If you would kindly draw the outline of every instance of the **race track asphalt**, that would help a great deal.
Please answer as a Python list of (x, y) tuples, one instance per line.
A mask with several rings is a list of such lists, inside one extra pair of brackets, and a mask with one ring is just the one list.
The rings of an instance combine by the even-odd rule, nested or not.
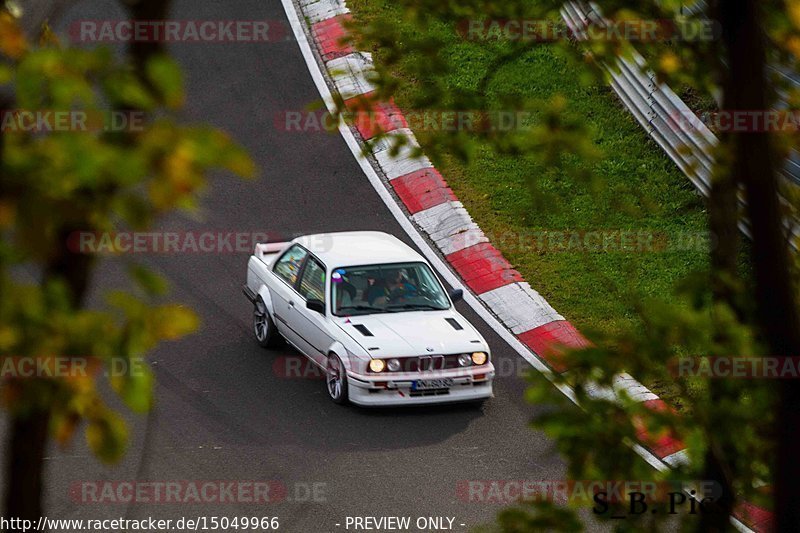
[[(130, 449), (122, 464), (106, 469), (91, 456), (80, 437), (66, 450), (53, 449), (47, 460), (47, 513), (52, 518), (178, 518), (182, 516), (278, 516), (283, 532), (344, 531), (346, 516), (454, 516), (456, 531), (493, 521), (499, 505), (461, 501), (456, 492), (461, 480), (559, 480), (566, 474), (552, 441), (527, 425), (538, 410), (522, 401), (527, 381), (514, 371), (495, 380), (496, 397), (482, 406), (373, 410), (336, 406), (327, 397), (321, 380), (282, 377), (275, 369), (275, 358), (298, 356), (290, 348), (269, 352), (257, 347), (250, 329), (251, 306), (242, 294), (247, 254), (201, 254), (140, 255), (105, 262), (97, 274), (92, 300), (98, 303), (105, 289), (130, 286), (124, 275), (124, 261), (137, 260), (162, 272), (173, 285), (172, 299), (193, 307), (203, 320), (200, 331), (184, 340), (163, 345), (150, 357), (157, 379), (155, 410), (148, 416), (126, 415), (132, 430)], [(169, 48), (184, 70), (188, 95), (182, 118), (189, 122), (205, 122), (227, 131), (250, 151), (260, 170), (260, 178), (249, 182), (218, 174), (212, 181), (197, 220), (176, 215), (162, 222), (159, 229), (197, 231), (268, 231), (290, 236), (315, 232), (368, 229), (386, 231), (410, 242), (367, 181), (339, 134), (285, 132), (275, 126), (275, 115), (285, 110), (300, 110), (319, 98), (295, 41), (263, 43), (175, 44)], [(83, 480), (144, 480), (278, 480), (288, 488), (287, 501), (271, 504), (77, 503), (69, 490)], [(280, 21), (290, 34), (281, 4), (276, 0), (183, 1), (173, 3), (173, 19), (258, 20)], [(69, 4), (52, 23), (59, 30), (80, 19), (117, 19), (125, 17), (114, 2), (97, 0)], [(458, 309), (479, 328), (491, 345), (496, 366), (525, 369), (525, 362), (462, 302)], [(306, 488), (316, 484), (319, 501), (307, 501)]]

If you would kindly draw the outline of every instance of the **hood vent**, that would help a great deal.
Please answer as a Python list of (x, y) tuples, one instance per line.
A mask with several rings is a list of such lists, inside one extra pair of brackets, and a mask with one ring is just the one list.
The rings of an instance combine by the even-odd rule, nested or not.
[(372, 337), (374, 336), (372, 332), (365, 326), (361, 324), (354, 324), (353, 327), (358, 330), (361, 334), (367, 337)]
[(462, 330), (464, 329), (462, 325), (459, 322), (452, 318), (445, 318), (446, 321), (456, 330)]

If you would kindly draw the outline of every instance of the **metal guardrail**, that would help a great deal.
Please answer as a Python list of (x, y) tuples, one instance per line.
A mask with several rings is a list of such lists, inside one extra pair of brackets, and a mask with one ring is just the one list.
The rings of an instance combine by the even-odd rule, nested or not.
[[(709, 194), (714, 163), (713, 150), (719, 143), (719, 139), (668, 85), (657, 83), (654, 73), (648, 69), (645, 59), (637, 52), (633, 51), (631, 58), (616, 58), (613, 64), (603, 64), (611, 78), (611, 86), (625, 106), (649, 135), (666, 153), (704, 196)], [(602, 26), (606, 23), (598, 10), (591, 5), (579, 0), (569, 0), (561, 7), (561, 15), (566, 24), (579, 41), (587, 38), (586, 27), (591, 24)], [(800, 183), (800, 153), (792, 153), (783, 171), (783, 175)], [(792, 247), (797, 249), (795, 243), (800, 234), (800, 225), (794, 220), (785, 220), (785, 227), (789, 235), (794, 236), (790, 240)], [(746, 235), (750, 235), (748, 221), (743, 221), (739, 226)]]
[[(654, 73), (648, 70), (645, 59), (634, 50), (631, 59), (617, 58), (614, 65), (604, 65), (611, 78), (611, 86), (628, 109), (640, 124), (692, 182), (703, 195), (708, 195), (714, 161), (711, 152), (718, 143), (718, 139), (678, 96), (667, 86), (656, 81)], [(586, 37), (585, 29), (587, 23), (604, 25), (602, 17), (591, 7), (579, 1), (567, 1), (562, 8), (561, 14), (569, 29), (580, 40)]]
[[(770, 72), (782, 80), (793, 89), (800, 89), (800, 75), (793, 68), (782, 65), (769, 64), (768, 68)], [(794, 149), (792, 149), (785, 163), (783, 171), (783, 176), (800, 186), (800, 152)], [(689, 15), (697, 15), (703, 17), (708, 8), (707, 2), (700, 0), (687, 7), (681, 8), (681, 13)], [(779, 110), (786, 110), (789, 106), (785, 93), (779, 92), (776, 107)]]

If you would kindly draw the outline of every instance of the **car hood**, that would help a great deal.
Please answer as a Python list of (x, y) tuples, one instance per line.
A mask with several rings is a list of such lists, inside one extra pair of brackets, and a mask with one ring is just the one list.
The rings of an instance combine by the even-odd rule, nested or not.
[[(466, 319), (452, 310), (445, 311), (414, 311), (346, 317), (340, 317), (336, 320), (339, 327), (364, 348), (371, 357), (393, 357), (416, 356), (430, 354), (448, 354), (488, 350), (486, 342)], [(453, 321), (463, 329), (456, 329), (449, 321)]]

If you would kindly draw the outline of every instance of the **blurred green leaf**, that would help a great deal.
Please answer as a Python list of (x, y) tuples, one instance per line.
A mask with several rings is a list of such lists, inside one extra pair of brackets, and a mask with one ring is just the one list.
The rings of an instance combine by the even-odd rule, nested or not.
[(165, 279), (148, 268), (138, 264), (134, 264), (129, 266), (129, 271), (134, 281), (150, 295), (155, 296), (161, 296), (167, 293), (168, 288), (168, 284)]
[(183, 77), (179, 67), (175, 61), (167, 56), (162, 55), (150, 58), (146, 66), (148, 81), (156, 87), (160, 93), (161, 98), (164, 104), (169, 108), (178, 108), (182, 105), (184, 100), (183, 83)]
[(106, 463), (117, 463), (122, 457), (126, 450), (128, 435), (128, 431), (124, 422), (117, 414), (109, 410), (102, 410), (100, 413), (90, 418), (86, 430), (86, 440), (89, 447), (100, 460)]

